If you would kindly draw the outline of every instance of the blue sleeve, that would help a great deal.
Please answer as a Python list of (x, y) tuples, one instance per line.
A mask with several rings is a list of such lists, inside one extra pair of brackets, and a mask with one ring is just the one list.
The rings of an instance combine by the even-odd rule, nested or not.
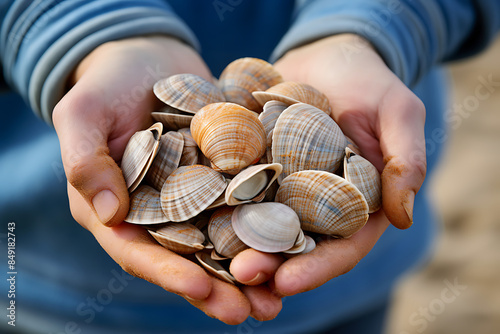
[(65, 92), (65, 85), (70, 74), (79, 61), (99, 45), (112, 40), (148, 34), (166, 34), (174, 36), (198, 49), (198, 43), (194, 35), (184, 23), (174, 15), (170, 7), (164, 0), (51, 0), (31, 1), (27, 0), (7, 1), (0, 0), (0, 54), (5, 78), (9, 85), (20, 93), (36, 113), (51, 124), (52, 109)]
[(338, 0), (298, 0), (297, 11), (293, 25), (274, 51), (272, 59), (276, 60), (288, 50), (326, 36), (342, 33), (354, 33), (362, 36), (372, 43), (390, 68), (407, 86), (413, 86), (433, 66), (441, 62), (471, 55), (483, 49), (495, 36), (500, 27), (500, 1), (496, 0), (352, 0), (348, 1)]

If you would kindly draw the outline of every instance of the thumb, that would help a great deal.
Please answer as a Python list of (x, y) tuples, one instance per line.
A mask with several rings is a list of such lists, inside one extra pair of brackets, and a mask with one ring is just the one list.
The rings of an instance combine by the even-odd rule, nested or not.
[(80, 193), (95, 214), (104, 225), (113, 226), (121, 223), (127, 214), (129, 205), (129, 194), (121, 170), (109, 153), (108, 141), (113, 122), (111, 114), (106, 112), (99, 101), (99, 96), (81, 96), (72, 90), (64, 97), (54, 109), (53, 118), (54, 125), (59, 138), (63, 163), (68, 182)]

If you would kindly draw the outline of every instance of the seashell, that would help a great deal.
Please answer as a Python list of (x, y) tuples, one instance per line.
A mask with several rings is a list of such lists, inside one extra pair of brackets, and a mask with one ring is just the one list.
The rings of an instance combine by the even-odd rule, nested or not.
[[(215, 248), (215, 251), (223, 257), (228, 258), (233, 258), (240, 252), (248, 248), (250, 248), (238, 238), (232, 226), (231, 219), (235, 207), (226, 207), (228, 206), (217, 209), (211, 216), (208, 227), (208, 235)], [(212, 259), (217, 255), (213, 253)]]
[(265, 131), (263, 126), (256, 114), (243, 107), (233, 103), (215, 103), (202, 108), (194, 117), (190, 127), (192, 136), (200, 148), (202, 152), (211, 162), (212, 166), (215, 170), (233, 175), (235, 175), (242, 169), (252, 164), (256, 163), (265, 152), (266, 146)]
[(227, 185), (223, 176), (219, 173), (205, 166), (199, 165), (194, 165), (190, 166), (183, 166), (178, 168), (168, 177), (163, 186), (161, 192), (161, 207), (166, 216), (170, 221), (177, 222), (185, 221), (197, 215), (203, 211), (217, 199), (224, 191)]
[(305, 250), (306, 246), (306, 241), (305, 236), (302, 230), (300, 230), (296, 240), (294, 244), (290, 249), (283, 251), (283, 253), (288, 254), (297, 254), (301, 253)]
[(181, 134), (184, 140), (184, 144), (180, 162), (179, 161), (179, 166), (188, 166), (193, 165), (198, 163), (200, 152), (198, 147), (191, 134), (189, 127), (187, 128), (179, 129), (177, 132)]
[(216, 102), (221, 102), (225, 101), (224, 96), (218, 87), (203, 78), (193, 74), (177, 74), (161, 80), (155, 83), (153, 90), (156, 96), (162, 101), (168, 105), (179, 110), (193, 114), (206, 105)]
[(284, 251), (293, 247), (301, 229), (299, 218), (295, 212), (289, 207), (280, 203), (270, 202), (265, 203), (247, 204), (238, 205), (232, 215), (232, 225), (237, 236), (247, 245), (257, 250), (265, 252), (279, 252)]
[(153, 161), (153, 162), (146, 175), (146, 181), (153, 186), (156, 190), (161, 191), (163, 185), (168, 176), (178, 167), (182, 155), (184, 144), (184, 140), (182, 135), (174, 131), (169, 131), (161, 136), (159, 149), (157, 154)]
[(263, 107), (263, 112), (259, 114), (258, 118), (262, 123), (264, 127), (267, 136), (274, 128), (276, 122), (281, 113), (290, 105), (279, 101), (272, 100), (265, 103)]
[(189, 127), (192, 119), (193, 115), (179, 110), (171, 107), (166, 105), (159, 111), (150, 113), (152, 117), (156, 122), (161, 122), (166, 130), (171, 130), (175, 131), (179, 129)]
[(287, 251), (283, 253), (286, 253), (284, 254), (286, 258), (291, 258), (302, 254), (306, 254), (310, 252), (315, 248), (316, 248), (316, 243), (313, 238), (307, 235), (305, 235), (304, 238), (305, 247), (301, 252), (295, 253), (291, 253)]
[(275, 181), (282, 170), (282, 166), (277, 163), (272, 164), (262, 164), (250, 166), (243, 170), (235, 176), (226, 189), (225, 196), (225, 201), (227, 204), (232, 206), (252, 202), (259, 202), (263, 200), (267, 189)]
[(171, 223), (154, 230), (150, 229), (148, 231), (158, 243), (170, 250), (180, 254), (192, 254), (203, 249), (204, 249), (203, 243), (205, 240), (203, 233), (193, 225), (188, 223), (177, 223), (173, 224)]
[[(206, 210), (209, 210), (218, 208), (226, 205), (225, 194), (225, 192), (224, 192), (209, 206), (208, 206)], [(225, 178), (226, 184), (229, 185), (231, 181), (231, 179)], [(227, 187), (226, 188), (227, 190)]]
[(275, 200), (288, 206), (296, 212), (300, 219), (302, 229), (306, 231), (335, 236), (343, 238), (348, 238), (364, 226), (368, 218), (368, 205), (364, 197), (354, 185), (342, 178), (334, 174), (323, 171), (314, 171), (310, 170), (293, 173), (284, 179), (277, 193)]
[(160, 138), (163, 130), (163, 125), (160, 123), (156, 123), (146, 130), (136, 132), (129, 140), (126, 147), (122, 158), (121, 165), (122, 172), (126, 182), (126, 184), (130, 192), (134, 191), (138, 186), (146, 174), (158, 150)]
[(237, 282), (235, 278), (218, 262), (210, 257), (209, 253), (202, 252), (198, 252), (194, 254), (198, 260), (203, 267), (209, 272), (216, 277), (226, 282), (233, 284)]
[(282, 164), (283, 168), (283, 172), (278, 179), (278, 183), (285, 177), (294, 172), (305, 170), (319, 170), (328, 171), (333, 173), (339, 166), (342, 161), (346, 145), (345, 137), (340, 128), (333, 119), (320, 110), (312, 106), (302, 103), (297, 103), (287, 108), (279, 117), (274, 128), (272, 138), (272, 154), (273, 162)]
[(291, 105), (301, 102), (314, 106), (319, 109), (324, 111), (327, 115), (331, 116), (331, 109), (328, 97), (313, 87), (307, 84), (290, 81), (284, 82), (274, 86), (265, 91), (258, 91), (251, 93), (254, 97), (261, 105), (265, 105), (268, 101), (275, 100)]
[(381, 208), (382, 203), (381, 180), (380, 175), (376, 167), (367, 160), (359, 155), (355, 154), (350, 148), (346, 148), (346, 155), (344, 159), (344, 178), (356, 186), (363, 195), (369, 206), (369, 213), (373, 213)]
[(135, 191), (131, 193), (130, 198), (129, 212), (124, 221), (129, 223), (146, 225), (149, 224), (155, 224), (168, 222), (168, 218), (164, 214), (161, 208), (160, 197), (160, 192), (149, 186), (145, 185), (140, 185)]
[(344, 137), (346, 137), (347, 147), (356, 154), (359, 155), (361, 155), (361, 152), (358, 146), (352, 139), (347, 136)]
[(247, 57), (238, 59), (229, 64), (220, 75), (219, 84), (227, 102), (235, 103), (243, 106), (248, 109), (259, 113), (263, 109), (257, 100), (252, 96), (252, 92), (257, 91), (264, 91), (277, 84), (283, 82), (281, 75), (276, 71), (272, 65), (261, 59)]

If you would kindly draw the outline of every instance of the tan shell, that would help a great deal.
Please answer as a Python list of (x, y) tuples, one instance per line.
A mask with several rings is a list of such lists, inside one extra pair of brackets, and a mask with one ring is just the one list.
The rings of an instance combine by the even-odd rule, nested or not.
[(344, 178), (356, 186), (364, 196), (369, 206), (369, 213), (375, 212), (381, 208), (382, 203), (381, 180), (378, 170), (367, 160), (359, 155), (355, 154), (350, 148), (346, 148), (346, 155), (344, 161)]
[(347, 136), (344, 137), (346, 137), (347, 147), (348, 148), (356, 154), (359, 155), (361, 155), (361, 152), (358, 146), (352, 139)]
[(300, 230), (296, 240), (294, 244), (290, 249), (283, 251), (283, 253), (288, 254), (297, 254), (301, 253), (305, 250), (306, 246), (306, 241), (305, 236), (302, 230)]
[(274, 86), (265, 91), (258, 91), (251, 93), (254, 97), (261, 105), (265, 105), (266, 102), (273, 100), (279, 101), (290, 105), (301, 102), (312, 105), (323, 111), (328, 115), (331, 115), (331, 109), (328, 97), (313, 87), (307, 84), (290, 81), (284, 82)]
[(257, 250), (265, 252), (279, 252), (287, 250), (293, 247), (301, 230), (299, 218), (295, 212), (289, 207), (280, 203), (270, 202), (265, 203), (247, 204), (238, 205), (232, 215), (232, 225), (237, 236), (247, 245)]
[(256, 112), (260, 112), (262, 109), (261, 105), (255, 100), (251, 93), (255, 91), (264, 91), (277, 84), (283, 82), (281, 75), (276, 71), (272, 65), (261, 59), (247, 57), (238, 59), (229, 64), (222, 72), (219, 81), (219, 86), (228, 102), (236, 103)]
[(248, 246), (239, 239), (234, 231), (231, 221), (231, 217), (236, 207), (223, 207), (216, 210), (211, 216), (208, 227), (208, 234), (210, 239), (214, 246), (217, 253), (226, 258), (233, 258), (240, 252), (248, 248)]
[(176, 131), (183, 136), (184, 144), (180, 162), (179, 161), (179, 166), (188, 166), (193, 165), (198, 163), (200, 152), (198, 147), (191, 134), (189, 127), (187, 128), (183, 128)]
[(161, 191), (163, 185), (168, 176), (178, 167), (182, 155), (184, 143), (183, 136), (175, 131), (169, 131), (161, 136), (159, 149), (157, 154), (153, 161), (153, 162), (146, 175), (146, 181), (156, 189), (156, 190)]
[(262, 164), (250, 166), (243, 170), (232, 179), (225, 192), (225, 200), (227, 204), (232, 206), (252, 202), (259, 202), (264, 199), (265, 193), (270, 186), (277, 178), (280, 174), (282, 170), (282, 166), (276, 163), (274, 164)]
[(276, 123), (272, 137), (272, 154), (273, 162), (283, 164), (283, 173), (278, 179), (278, 183), (285, 177), (294, 172), (305, 170), (322, 170), (332, 172), (336, 171), (343, 159), (346, 145), (345, 137), (340, 128), (333, 119), (320, 110), (307, 104), (302, 103), (298, 103), (289, 107), (282, 112)]
[(179, 110), (190, 113), (195, 113), (204, 106), (211, 103), (225, 101), (224, 96), (218, 87), (206, 80), (194, 74), (177, 74), (161, 80), (155, 83), (153, 90), (156, 96), (162, 101), (168, 105)]
[(134, 191), (138, 186), (146, 174), (158, 150), (160, 139), (163, 129), (162, 123), (156, 123), (146, 130), (136, 132), (129, 140), (126, 147), (122, 158), (121, 165), (122, 172), (130, 192)]
[(198, 260), (203, 267), (209, 272), (216, 277), (224, 281), (232, 284), (236, 284), (236, 279), (218, 262), (211, 258), (210, 254), (203, 252), (197, 252), (195, 255)]
[(305, 248), (300, 252), (293, 253), (287, 252), (283, 252), (286, 254), (284, 254), (286, 258), (291, 258), (302, 254), (306, 254), (310, 252), (316, 248), (316, 243), (313, 238), (307, 235), (305, 235), (304, 238)]
[(147, 231), (163, 246), (168, 249), (180, 254), (191, 254), (204, 249), (203, 243), (205, 240), (203, 233), (193, 225), (188, 223), (169, 223), (164, 226), (154, 230), (151, 229)]
[(266, 146), (266, 141), (264, 128), (262, 124), (258, 119), (257, 114), (241, 106), (231, 103), (215, 103), (202, 108), (194, 117), (190, 127), (192, 136), (200, 148), (202, 152), (211, 162), (214, 169), (228, 174), (235, 175), (242, 169), (252, 164), (256, 163), (265, 152)]
[(274, 128), (276, 122), (281, 113), (290, 105), (279, 101), (272, 100), (265, 103), (263, 108), (263, 112), (259, 114), (258, 118), (262, 123), (264, 127), (267, 136)]
[(334, 174), (322, 171), (302, 171), (291, 174), (284, 179), (276, 195), (276, 201), (285, 204), (294, 210), (300, 218), (302, 230), (345, 238), (349, 237), (364, 226), (368, 218), (368, 205), (363, 196), (356, 187), (344, 179)]
[(166, 130), (177, 130), (183, 128), (189, 127), (193, 116), (192, 114), (189, 114), (168, 106), (165, 106), (161, 111), (153, 112), (151, 114), (153, 119), (158, 122), (161, 122)]
[(130, 202), (128, 216), (123, 220), (129, 223), (146, 225), (151, 224), (155, 224), (168, 222), (168, 218), (164, 214), (161, 208), (160, 197), (160, 192), (149, 186), (145, 185), (140, 185), (130, 196)]
[(217, 199), (224, 191), (227, 185), (223, 176), (219, 173), (205, 166), (199, 165), (194, 165), (190, 166), (182, 166), (175, 170), (167, 179), (162, 187), (161, 196), (161, 205), (165, 214), (170, 221), (177, 222), (185, 221), (197, 215), (203, 211)]

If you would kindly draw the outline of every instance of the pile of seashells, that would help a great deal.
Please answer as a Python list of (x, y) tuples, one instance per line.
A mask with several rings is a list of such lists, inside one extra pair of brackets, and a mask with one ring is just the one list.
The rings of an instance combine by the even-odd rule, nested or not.
[(249, 247), (264, 252), (282, 252), (288, 256), (310, 252), (316, 245), (311, 235), (327, 235), (340, 238), (348, 238), (364, 226), (370, 213), (381, 207), (381, 189), (380, 176), (376, 168), (360, 155), (354, 143), (346, 137), (330, 115), (330, 104), (326, 96), (309, 85), (293, 82), (285, 82), (271, 64), (256, 58), (241, 58), (228, 65), (216, 85), (193, 74), (175, 75), (157, 82), (154, 87), (154, 94), (167, 105), (159, 112), (153, 112), (152, 117), (158, 122), (146, 130), (135, 133), (128, 142), (122, 161), (121, 167), (131, 194), (130, 209), (125, 221), (135, 224), (142, 224), (161, 245), (179, 254), (194, 254), (201, 265), (216, 276), (234, 284), (235, 280), (227, 269), (227, 261)]

